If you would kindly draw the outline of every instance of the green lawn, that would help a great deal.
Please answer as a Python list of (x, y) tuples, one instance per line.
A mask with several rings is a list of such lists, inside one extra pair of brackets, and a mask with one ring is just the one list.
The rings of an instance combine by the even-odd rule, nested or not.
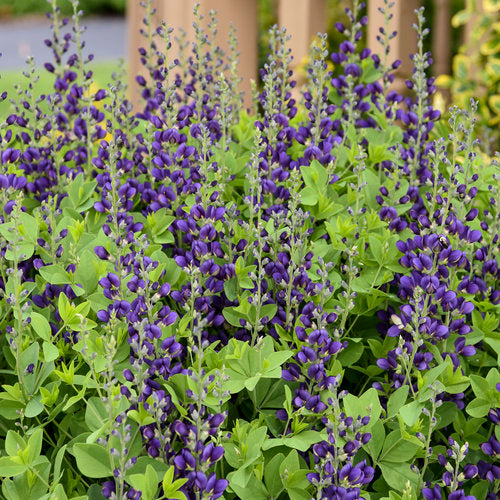
[[(50, 4), (43, 0), (17, 0), (13, 2), (12, 0), (0, 0), (0, 14), (6, 16), (32, 14), (44, 14), (51, 9)], [(78, 8), (84, 11), (86, 15), (94, 14), (125, 13), (126, 0), (80, 0)], [(74, 12), (70, 1), (65, 0), (63, 1), (56, 1), (61, 10), (62, 15), (69, 16)]]
[[(17, 97), (13, 86), (17, 83), (26, 89), (28, 79), (23, 75), (21, 70), (12, 70), (4, 72), (0, 72), (0, 93), (7, 89), (8, 93), (8, 99), (0, 103), (0, 123), (4, 120), (11, 107), (9, 99)], [(111, 75), (119, 69), (119, 67), (116, 61), (104, 61), (106, 62), (91, 63), (88, 68), (93, 70), (95, 83), (98, 88), (107, 88), (108, 83), (112, 81)], [(53, 92), (53, 88), (54, 76), (42, 67), (37, 72), (40, 77), (38, 81), (35, 85), (34, 95), (47, 94)]]

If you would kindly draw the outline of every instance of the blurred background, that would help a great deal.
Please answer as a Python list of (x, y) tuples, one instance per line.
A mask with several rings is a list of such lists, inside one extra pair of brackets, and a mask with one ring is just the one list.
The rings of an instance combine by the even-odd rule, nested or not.
[[(43, 0), (0, 0), (0, 14), (3, 18), (13, 16), (45, 13), (49, 4)], [(85, 11), (88, 15), (101, 14), (108, 15), (113, 14), (124, 15), (125, 12), (126, 0), (80, 0), (80, 8)], [(63, 2), (59, 2), (60, 7), (63, 14), (71, 15), (72, 7), (68, 1)]]
[[(43, 0), (0, 0), (0, 50), (3, 54), (0, 64), (1, 71), (22, 67), (27, 56), (34, 55), (37, 63), (41, 65), (43, 56), (50, 57), (49, 50), (41, 46), (42, 38), (38, 34), (47, 36), (49, 23), (43, 16), (49, 9), (49, 3)], [(126, 22), (127, 0), (80, 0), (79, 8), (85, 13), (88, 32), (87, 41), (91, 51), (93, 47), (97, 61), (109, 58), (109, 62), (114, 63), (105, 49), (112, 49), (123, 58), (126, 53), (126, 36), (127, 26)], [(259, 68), (265, 60), (267, 45), (267, 29), (278, 21), (278, 0), (255, 0), (258, 5), (259, 57)], [(326, 26), (331, 47), (336, 47), (343, 37), (334, 29), (334, 22), (344, 17), (344, 10), (351, 2), (342, 0), (327, 0), (327, 19)], [(428, 23), (432, 26), (434, 10), (439, 3), (434, 0), (426, 0), (420, 3), (425, 6)], [(452, 53), (457, 54), (460, 44), (461, 28), (452, 28)], [(464, 9), (466, 0), (450, 0), (452, 16)], [(58, 4), (63, 15), (72, 16), (72, 6), (68, 0), (60, 0)], [(93, 30), (95, 25), (103, 25), (103, 32)], [(431, 49), (431, 37), (427, 41), (427, 50)], [(104, 32), (106, 27), (112, 31), (111, 35)], [(107, 41), (111, 42), (114, 47), (108, 47)]]
[[(400, 11), (398, 25), (402, 41), (393, 55), (407, 61), (408, 55), (414, 48), (414, 43), (405, 37), (411, 30), (413, 6), (423, 4), (430, 33), (425, 42), (425, 50), (432, 50), (438, 61), (430, 71), (438, 78), (437, 82), (444, 105), (451, 95), (458, 106), (468, 102), (471, 96), (484, 101), (486, 118), (490, 125), (500, 123), (500, 0), (395, 0), (395, 9)], [(133, 73), (139, 71), (137, 47), (142, 39), (137, 35), (143, 15), (139, 7), (140, 0), (80, 0), (79, 9), (85, 12), (83, 24), (87, 26), (85, 52), (94, 54), (95, 58), (91, 64), (97, 85), (104, 86), (110, 81), (112, 72), (117, 70), (120, 57), (126, 60)], [(44, 0), (0, 0), (0, 61), (1, 89), (8, 89), (15, 83), (21, 82), (25, 58), (33, 55), (35, 64), (40, 67), (51, 58), (50, 51), (42, 41), (49, 36), (50, 23), (44, 14), (51, 6)], [(344, 38), (334, 27), (334, 22), (346, 20), (345, 7), (352, 4), (348, 0), (204, 0), (205, 4), (233, 5), (231, 13), (245, 3), (257, 12), (256, 29), (252, 28), (255, 44), (251, 40), (254, 61), (260, 68), (264, 64), (268, 45), (268, 28), (286, 18), (296, 26), (291, 29), (292, 36), (297, 37), (297, 29), (305, 30), (308, 44), (316, 26), (309, 18), (309, 26), (304, 26), (299, 13), (286, 7), (310, 5), (310, 10), (320, 4), (327, 15), (320, 14), (320, 23), (328, 34), (330, 49), (334, 50)], [(156, 0), (161, 17), (174, 26), (180, 17), (170, 16), (171, 10), (191, 8), (192, 0)], [(295, 69), (299, 76), (307, 60), (306, 44), (301, 48), (295, 43)], [(40, 73), (39, 91), (49, 91), (52, 82), (50, 74), (42, 69)], [(72, 16), (72, 6), (69, 0), (57, 0), (63, 15)], [(250, 76), (258, 78), (257, 65), (251, 62)], [(193, 20), (184, 14), (183, 23), (189, 28)], [(365, 32), (366, 37), (374, 37), (375, 29), (369, 27)], [(240, 38), (240, 46), (248, 49), (248, 40)], [(247, 19), (239, 19), (245, 33), (245, 24), (253, 24)], [(7, 100), (0, 104), (0, 112), (10, 105)], [(368, 0), (369, 4), (383, 4), (383, 0)], [(412, 5), (411, 10), (401, 10), (401, 5)], [(243, 59), (248, 60), (247, 53), (243, 52)]]

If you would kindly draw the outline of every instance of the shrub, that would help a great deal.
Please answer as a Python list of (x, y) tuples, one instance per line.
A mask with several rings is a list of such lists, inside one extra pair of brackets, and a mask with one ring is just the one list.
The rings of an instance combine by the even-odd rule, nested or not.
[(453, 61), (453, 76), (443, 75), (438, 78), (438, 84), (450, 90), (454, 101), (460, 106), (464, 106), (471, 98), (477, 99), (480, 104), (478, 117), (480, 129), (480, 136), (488, 152), (494, 151), (498, 146), (500, 139), (498, 132), (498, 126), (500, 122), (500, 25), (498, 21), (500, 13), (500, 5), (495, 1), (484, 0), (482, 4), (483, 10), (477, 11), (475, 2), (467, 1), (466, 7), (456, 14), (452, 21), (454, 26), (464, 26), (468, 21), (473, 23), (470, 33), (470, 38), (460, 49)]
[(139, 113), (132, 112), (120, 74), (107, 90), (92, 88), (92, 75), (79, 56), (82, 41), (78, 15), (73, 33), (56, 8), (52, 15), (54, 61), (44, 66), (54, 77), (54, 92), (37, 96), (35, 69), (30, 70), (1, 126), (1, 308), (2, 384), (0, 412), (2, 492), (5, 498), (69, 498), (286, 499), (493, 499), (498, 495), (500, 418), (498, 247), (498, 163), (481, 153), (474, 132), (477, 103), (473, 100), (468, 111), (452, 108), (448, 124), (430, 104), (436, 85), (427, 75), (431, 57), (423, 49), (424, 11), (418, 10), (419, 52), (412, 57), (415, 67), (407, 98), (390, 89), (398, 63), (377, 56), (359, 44), (366, 21), (356, 0), (345, 24), (335, 26), (345, 38), (335, 53), (328, 54), (325, 35), (313, 47), (308, 70), (309, 82), (299, 103), (296, 99), (284, 29), (271, 28), (269, 57), (262, 71), (262, 87), (251, 115), (242, 109), (234, 52), (225, 57), (206, 32), (197, 10), (193, 51), (181, 67), (168, 61), (172, 29), (146, 30), (146, 47), (140, 50), (149, 77), (137, 77), (144, 99)]

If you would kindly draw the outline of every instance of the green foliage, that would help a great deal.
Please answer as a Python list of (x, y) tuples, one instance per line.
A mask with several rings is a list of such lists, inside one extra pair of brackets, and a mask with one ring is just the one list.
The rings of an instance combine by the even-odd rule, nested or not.
[[(419, 145), (423, 163), (433, 169), (430, 185), (406, 174), (415, 145), (399, 122), (374, 106), (361, 113), (374, 127), (359, 127), (342, 102), (358, 99), (352, 92), (340, 93), (327, 83), (324, 104), (340, 106), (328, 117), (340, 124), (331, 160), (305, 158), (311, 140), (282, 139), (286, 165), (279, 172), (269, 151), (276, 138), (271, 132), (264, 138), (256, 124), (262, 117), (234, 110), (225, 148), (215, 141), (208, 156), (204, 137), (197, 137), (196, 126), (180, 128), (167, 107), (140, 126), (107, 103), (100, 109), (130, 142), (112, 139), (86, 146), (106, 159), (103, 169), (78, 164), (79, 174), (53, 185), (54, 192), (33, 196), (26, 188), (7, 209), (12, 192), (3, 188), (10, 170), (21, 176), (23, 165), (10, 165), (9, 151), (2, 153), (0, 245), (2, 249), (0, 313), (1, 383), (0, 400), (0, 473), (3, 495), (7, 500), (100, 499), (111, 482), (121, 500), (132, 487), (146, 500), (205, 498), (187, 477), (193, 471), (227, 480), (224, 498), (291, 500), (322, 498), (316, 474), (322, 478), (329, 460), (341, 485), (351, 480), (338, 478), (344, 465), (373, 468), (373, 484), (360, 484), (361, 496), (371, 500), (417, 500), (427, 479), (442, 484), (442, 458), (449, 438), (471, 448), (466, 464), (486, 458), (484, 442), (500, 433), (492, 415), (500, 406), (498, 307), (491, 298), (497, 275), (487, 277), (476, 251), (494, 253), (491, 192), (498, 170), (462, 141), (467, 118), (455, 130), (440, 122), (437, 133), (452, 139)], [(452, 310), (441, 295), (429, 305), (434, 290), (420, 282), (409, 296), (398, 284), (414, 275), (424, 251), (431, 255), (428, 272), (447, 280), (446, 287), (463, 301)], [(402, 259), (402, 243), (419, 233), (436, 235), (436, 244), (459, 249), (466, 263), (454, 266), (448, 261), (436, 268), (440, 248), (410, 249)], [(71, 126), (67, 136), (42, 147), (44, 155), (54, 154), (59, 176), (71, 161), (64, 159), (79, 139)], [(432, 214), (431, 205), (458, 215), (485, 240), (472, 242)], [(380, 80), (383, 71), (368, 57), (360, 63), (360, 86)], [(477, 173), (478, 197), (450, 196), (455, 184), (466, 187), (471, 172)], [(397, 232), (381, 212), (382, 205), (413, 224)], [(179, 176), (157, 179), (148, 169), (160, 159)], [(476, 293), (458, 289), (462, 280), (481, 275), (485, 286)], [(487, 496), (489, 485), (472, 477), (465, 493)], [(308, 111), (300, 107), (289, 127), (311, 125)], [(443, 339), (425, 329), (438, 316), (447, 329)], [(179, 142), (155, 140), (173, 130), (183, 138)], [(450, 324), (457, 319), (472, 329), (461, 335)], [(200, 456), (215, 449), (221, 453), (213, 462)], [(131, 159), (131, 166), (117, 172), (117, 160)], [(466, 213), (473, 205), (481, 215), (469, 221)], [(188, 144), (195, 152), (172, 160)], [(22, 148), (20, 134), (7, 145)], [(438, 203), (435, 188), (447, 199)], [(462, 351), (472, 346), (475, 356)], [(399, 309), (404, 303), (409, 319)], [(389, 323), (397, 330), (386, 334)], [(472, 303), (474, 310), (459, 311)]]
[[(3, 15), (21, 15), (37, 13), (38, 14), (45, 14), (49, 8), (46, 2), (38, 0), (25, 0), (13, 2), (6, 0), (0, 0), (0, 13)], [(83, 10), (87, 15), (96, 14), (124, 14), (127, 0), (79, 0), (79, 8)], [(58, 1), (63, 15), (71, 15), (73, 11), (69, 1)]]
[(458, 54), (453, 58), (453, 76), (440, 76), (437, 80), (438, 85), (450, 89), (454, 104), (465, 107), (471, 98), (478, 100), (480, 117), (482, 128), (481, 137), (491, 153), (497, 148), (500, 140), (498, 129), (500, 120), (500, 4), (494, 0), (481, 0), (481, 9), (477, 5), (478, 0), (466, 0), (465, 7), (452, 18), (453, 27), (463, 27), (469, 22), (468, 31), (470, 38), (460, 49)]

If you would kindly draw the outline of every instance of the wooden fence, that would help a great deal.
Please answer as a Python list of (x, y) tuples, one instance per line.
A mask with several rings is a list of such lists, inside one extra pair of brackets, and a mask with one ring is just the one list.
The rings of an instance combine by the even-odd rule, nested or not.
[[(250, 99), (251, 79), (257, 80), (258, 26), (258, 17), (257, 0), (155, 0), (154, 5), (156, 12), (153, 23), (158, 24), (164, 19), (169, 26), (183, 29), (187, 35), (187, 40), (193, 40), (193, 5), (200, 2), (200, 12), (206, 16), (211, 9), (216, 10), (218, 15), (218, 41), (222, 48), (227, 48), (227, 40), (231, 22), (235, 26), (239, 40), (240, 60), (240, 75), (247, 105)], [(278, 24), (285, 27), (291, 36), (290, 45), (295, 64), (301, 61), (308, 53), (310, 41), (317, 33), (326, 31), (326, 14), (327, 0), (275, 0), (277, 4)], [(390, 22), (390, 31), (398, 31), (398, 36), (391, 41), (391, 59), (401, 59), (403, 63), (398, 70), (399, 79), (409, 77), (412, 67), (409, 55), (415, 51), (417, 42), (415, 32), (412, 27), (416, 20), (414, 10), (420, 6), (420, 0), (393, 0), (395, 5), (392, 10), (393, 16)], [(449, 73), (451, 60), (451, 0), (435, 0), (434, 17), (434, 24), (431, 28), (434, 64), (436, 74)], [(140, 6), (140, 0), (128, 0), (129, 46), (128, 51), (131, 80), (132, 100), (136, 100), (137, 88), (133, 76), (139, 73), (141, 69), (137, 48), (144, 45), (144, 40), (139, 33), (144, 15), (144, 11)], [(384, 17), (378, 9), (384, 6), (383, 0), (368, 0), (368, 20), (367, 35), (368, 47), (379, 52), (380, 46), (376, 39), (379, 34), (379, 28), (384, 25)], [(344, 0), (336, 0), (349, 5)]]

